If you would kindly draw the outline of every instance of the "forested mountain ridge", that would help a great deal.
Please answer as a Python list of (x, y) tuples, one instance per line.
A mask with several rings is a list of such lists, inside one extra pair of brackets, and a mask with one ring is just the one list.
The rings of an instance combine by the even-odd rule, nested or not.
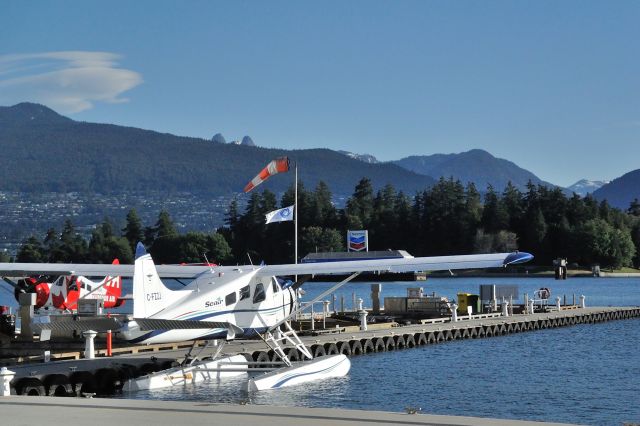
[(634, 200), (640, 199), (640, 169), (639, 169), (629, 172), (618, 178), (617, 178), (603, 186), (593, 192), (593, 196), (597, 199), (601, 200), (606, 199), (611, 205), (623, 209), (627, 209)]
[[(199, 192), (221, 195), (237, 192), (271, 160), (280, 156), (287, 156), (298, 163), (300, 179), (311, 188), (323, 179), (337, 195), (350, 193), (354, 185), (364, 176), (370, 178), (375, 189), (390, 184), (411, 194), (435, 183), (432, 178), (411, 172), (393, 164), (367, 164), (328, 149), (282, 150), (231, 144), (219, 144), (203, 139), (178, 136), (119, 125), (78, 122), (59, 115), (45, 106), (29, 103), (23, 103), (10, 107), (0, 107), (0, 190), (32, 192), (39, 191), (116, 193), (122, 191), (137, 191), (146, 190)], [(294, 176), (287, 178), (273, 179), (269, 186), (272, 191), (281, 192), (291, 185)]]
[(491, 184), (496, 190), (502, 191), (510, 181), (516, 188), (524, 190), (529, 182), (552, 187), (556, 186), (543, 181), (531, 172), (520, 167), (508, 160), (497, 158), (482, 149), (474, 149), (469, 151), (456, 154), (437, 154), (425, 156), (410, 156), (393, 162), (411, 171), (432, 177), (436, 179), (442, 176), (446, 178), (451, 177), (458, 179), (463, 183), (472, 182), (483, 191)]

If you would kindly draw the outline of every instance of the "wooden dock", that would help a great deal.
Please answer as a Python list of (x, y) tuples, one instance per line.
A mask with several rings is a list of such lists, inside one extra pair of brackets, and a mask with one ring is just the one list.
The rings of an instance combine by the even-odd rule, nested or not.
[[(553, 328), (636, 318), (640, 318), (640, 307), (599, 307), (592, 308), (563, 309), (555, 312), (504, 316), (497, 314), (488, 314), (469, 317), (463, 316), (453, 323), (449, 317), (425, 321), (421, 324), (401, 325), (394, 323), (370, 324), (367, 331), (360, 331), (358, 327), (346, 327), (324, 330), (322, 334), (301, 337), (315, 357), (341, 353), (352, 357), (366, 353), (390, 351), (457, 340), (486, 338)], [(184, 358), (192, 344), (184, 342), (174, 344), (135, 346), (123, 345), (114, 351), (115, 356), (107, 358), (104, 349), (98, 349), (96, 360), (80, 359), (83, 351), (67, 349), (60, 353), (51, 352), (51, 362), (28, 363), (9, 366), (18, 373), (11, 383), (12, 393), (39, 395), (95, 393), (102, 395), (112, 394), (126, 379), (160, 370)], [(227, 343), (223, 349), (224, 354), (243, 354), (248, 360), (262, 363), (279, 360), (273, 351), (269, 351), (261, 340), (238, 340)], [(294, 361), (302, 358), (295, 348), (286, 348), (285, 352)], [(208, 356), (215, 348), (210, 348), (201, 356)], [(54, 361), (63, 357), (67, 361)], [(10, 360), (5, 360), (5, 365), (11, 364)], [(33, 362), (36, 356), (31, 356)]]

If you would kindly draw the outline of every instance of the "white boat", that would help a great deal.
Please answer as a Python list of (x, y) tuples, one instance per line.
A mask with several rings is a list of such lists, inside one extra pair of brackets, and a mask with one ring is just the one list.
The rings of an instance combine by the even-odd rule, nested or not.
[(349, 360), (343, 353), (339, 355), (325, 356), (308, 361), (296, 362), (291, 366), (275, 370), (249, 379), (247, 385), (247, 391), (255, 391), (278, 388), (296, 385), (312, 381), (335, 377), (342, 377), (348, 374), (351, 364)]
[(123, 387), (123, 392), (132, 392), (142, 390), (149, 390), (190, 384), (227, 377), (233, 377), (247, 374), (247, 366), (246, 358), (242, 355), (232, 355), (234, 356), (220, 358), (210, 361), (204, 361), (191, 365), (175, 367), (132, 379), (127, 380)]

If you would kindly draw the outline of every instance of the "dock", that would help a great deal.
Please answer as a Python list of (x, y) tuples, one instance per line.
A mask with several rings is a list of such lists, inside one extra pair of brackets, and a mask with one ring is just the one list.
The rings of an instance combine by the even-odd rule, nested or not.
[[(454, 323), (449, 317), (423, 321), (419, 324), (405, 325), (394, 323), (370, 324), (365, 332), (356, 327), (340, 327), (324, 331), (320, 334), (301, 337), (315, 357), (336, 354), (356, 356), (361, 354), (405, 349), (457, 340), (486, 338), (553, 328), (636, 318), (640, 318), (640, 307), (605, 307), (577, 308), (550, 312), (504, 316), (498, 313), (467, 316), (460, 316)], [(123, 345), (114, 350), (114, 356), (106, 357), (105, 349), (98, 348), (95, 359), (82, 359), (82, 350), (58, 352), (52, 351), (50, 357), (52, 361), (43, 363), (41, 355), (21, 356), (23, 360), (27, 358), (33, 362), (19, 364), (17, 359), (4, 359), (3, 363), (17, 373), (11, 382), (11, 393), (40, 396), (47, 395), (69, 396), (90, 393), (109, 395), (116, 393), (126, 379), (161, 370), (185, 359), (191, 344), (184, 342), (174, 344), (139, 346)], [(221, 352), (228, 355), (243, 354), (247, 360), (262, 363), (279, 360), (273, 351), (269, 351), (261, 340), (238, 340), (227, 343)], [(286, 348), (285, 352), (293, 362), (302, 357), (295, 348)]]
[(213, 404), (200, 402), (188, 402), (91, 398), (60, 398), (11, 396), (0, 399), (0, 413), (6, 419), (19, 419), (20, 424), (30, 425), (37, 424), (46, 424), (52, 426), (84, 425), (101, 426), (111, 426), (115, 424), (134, 424), (140, 426), (173, 426), (177, 424), (187, 424), (191, 426), (229, 425), (296, 426), (301, 424), (312, 426), (383, 425), (388, 424), (414, 426), (428, 425), (459, 426), (510, 426), (561, 425), (557, 423), (545, 423), (539, 422), (455, 416), (395, 413), (389, 412), (320, 408), (281, 407), (254, 405)]

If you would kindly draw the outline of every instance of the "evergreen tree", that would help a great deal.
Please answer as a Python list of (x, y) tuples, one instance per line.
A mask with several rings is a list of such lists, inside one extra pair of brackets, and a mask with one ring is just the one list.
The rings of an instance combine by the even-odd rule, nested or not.
[(23, 242), (18, 251), (17, 256), (17, 262), (43, 262), (47, 260), (44, 248), (41, 243), (35, 236), (30, 236), (27, 240)]
[(60, 237), (60, 250), (62, 254), (61, 258), (55, 260), (67, 263), (77, 262), (82, 262), (85, 260), (87, 252), (87, 245), (85, 240), (76, 232), (75, 227), (71, 220), (67, 219), (64, 224)]
[(60, 236), (54, 228), (49, 228), (44, 238), (41, 251), (45, 260), (48, 262), (57, 262), (61, 261), (64, 257), (64, 253), (62, 252), (61, 245)]
[(640, 201), (636, 197), (630, 204), (630, 206), (627, 211), (628, 214), (632, 215), (637, 217), (640, 216)]
[(363, 229), (367, 229), (370, 223), (373, 210), (373, 189), (370, 179), (366, 178), (362, 178), (356, 186), (354, 193), (351, 198), (347, 201), (346, 211), (347, 223), (348, 228), (354, 230)]
[(488, 185), (487, 192), (485, 195), (485, 200), (480, 225), (487, 233), (497, 233), (498, 231), (508, 229), (509, 225), (509, 219), (507, 211), (498, 197), (492, 185)]
[(169, 214), (166, 210), (162, 210), (159, 214), (157, 222), (152, 228), (147, 228), (145, 233), (147, 238), (151, 243), (149, 249), (150, 254), (152, 255), (156, 263), (169, 263), (176, 262), (175, 244), (180, 237)]
[(135, 209), (130, 209), (126, 217), (126, 224), (122, 231), (123, 236), (128, 242), (132, 252), (135, 252), (135, 250), (137, 243), (143, 241), (144, 235), (143, 227), (140, 219)]

